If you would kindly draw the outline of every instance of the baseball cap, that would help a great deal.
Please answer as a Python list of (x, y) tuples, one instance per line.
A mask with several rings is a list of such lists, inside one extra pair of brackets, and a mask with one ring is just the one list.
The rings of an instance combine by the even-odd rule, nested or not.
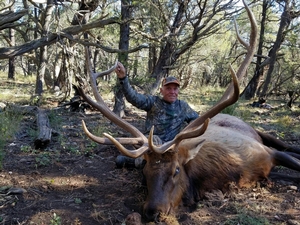
[(173, 83), (178, 85), (179, 86), (180, 86), (180, 82), (177, 80), (178, 79), (172, 76), (171, 76), (169, 77), (164, 78), (162, 82), (162, 86), (163, 86)]

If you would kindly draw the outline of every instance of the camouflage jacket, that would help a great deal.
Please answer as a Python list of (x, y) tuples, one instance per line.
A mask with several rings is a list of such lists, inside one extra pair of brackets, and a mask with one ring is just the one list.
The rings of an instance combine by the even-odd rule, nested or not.
[(166, 102), (161, 98), (157, 96), (147, 95), (141, 94), (135, 91), (131, 86), (127, 77), (119, 80), (121, 85), (122, 90), (127, 101), (136, 107), (147, 112), (145, 127), (145, 134), (149, 134), (152, 125), (154, 125), (154, 135), (159, 136), (162, 141), (165, 142), (172, 140), (187, 124), (198, 117), (198, 113), (193, 110), (185, 101), (177, 99), (175, 102), (171, 103)]

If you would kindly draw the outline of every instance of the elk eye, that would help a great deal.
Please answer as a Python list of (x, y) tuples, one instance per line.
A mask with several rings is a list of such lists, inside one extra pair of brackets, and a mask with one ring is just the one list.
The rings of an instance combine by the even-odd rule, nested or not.
[(178, 173), (179, 175), (180, 169), (179, 167), (176, 167), (174, 175), (174, 178)]

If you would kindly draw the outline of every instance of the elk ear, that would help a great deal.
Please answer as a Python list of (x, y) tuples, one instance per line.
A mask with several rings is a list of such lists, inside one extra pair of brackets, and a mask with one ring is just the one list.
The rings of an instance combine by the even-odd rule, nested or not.
[(198, 143), (197, 144), (195, 147), (193, 147), (187, 151), (187, 154), (185, 159), (183, 163), (184, 164), (188, 163), (191, 160), (196, 156), (202, 147), (205, 141), (205, 140), (206, 139), (202, 140)]

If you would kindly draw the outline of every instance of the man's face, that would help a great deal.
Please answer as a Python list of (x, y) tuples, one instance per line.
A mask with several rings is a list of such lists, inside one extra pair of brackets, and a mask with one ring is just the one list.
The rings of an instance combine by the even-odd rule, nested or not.
[(164, 86), (160, 89), (160, 91), (163, 97), (163, 101), (164, 100), (167, 102), (171, 103), (177, 100), (178, 95), (179, 91), (179, 86), (176, 84), (171, 84), (173, 83), (169, 84), (168, 84)]

